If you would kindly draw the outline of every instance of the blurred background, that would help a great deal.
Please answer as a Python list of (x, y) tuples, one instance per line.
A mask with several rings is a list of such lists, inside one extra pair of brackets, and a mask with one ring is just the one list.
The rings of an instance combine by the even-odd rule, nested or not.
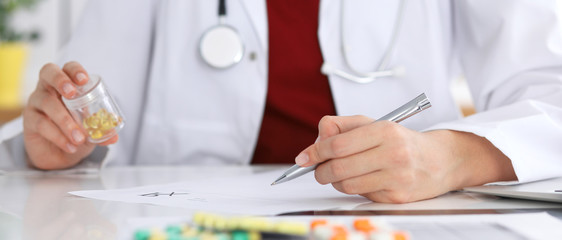
[(56, 61), (58, 50), (68, 39), (78, 20), (82, 10), (87, 0), (0, 0), (0, 125), (20, 115), (24, 104), (36, 85), (39, 71), (45, 63)]
[[(66, 43), (78, 21), (87, 0), (0, 0), (0, 125), (19, 116), (26, 101), (36, 85), (39, 71), (44, 64), (50, 62), (54, 62), (58, 59), (57, 52)], [(457, 78), (450, 87), (464, 115), (469, 115), (474, 113), (470, 96), (463, 78)]]

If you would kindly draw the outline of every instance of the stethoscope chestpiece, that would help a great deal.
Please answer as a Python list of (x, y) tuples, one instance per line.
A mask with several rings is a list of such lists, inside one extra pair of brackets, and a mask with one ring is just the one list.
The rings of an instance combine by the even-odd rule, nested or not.
[(224, 24), (219, 24), (207, 30), (202, 36), (200, 40), (199, 47), (200, 55), (207, 64), (213, 68), (222, 69), (228, 68), (240, 62), (244, 54), (244, 45), (238, 32), (231, 26)]

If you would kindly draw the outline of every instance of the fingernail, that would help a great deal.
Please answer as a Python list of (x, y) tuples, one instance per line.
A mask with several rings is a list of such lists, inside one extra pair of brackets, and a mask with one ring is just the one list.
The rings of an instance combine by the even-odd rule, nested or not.
[(305, 164), (309, 161), (309, 158), (308, 154), (304, 153), (300, 153), (295, 159), (297, 165), (301, 166)]
[(73, 145), (69, 143), (67, 143), (67, 148), (71, 153), (75, 153), (77, 150), (76, 146)]
[(79, 130), (75, 129), (72, 132), (72, 136), (76, 142), (80, 143), (84, 140), (84, 136)]
[(75, 89), (74, 86), (73, 86), (69, 83), (65, 83), (63, 86), (63, 92), (67, 95), (71, 94)]
[(82, 83), (86, 81), (87, 79), (87, 78), (86, 74), (82, 73), (78, 73), (76, 76), (76, 80), (77, 79), (79, 83)]

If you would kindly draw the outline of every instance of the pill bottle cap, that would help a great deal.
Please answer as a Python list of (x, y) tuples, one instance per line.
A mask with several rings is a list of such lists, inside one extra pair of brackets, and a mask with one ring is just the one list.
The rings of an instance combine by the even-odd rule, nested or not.
[(104, 87), (100, 86), (101, 84), (101, 77), (97, 75), (89, 75), (89, 81), (84, 85), (78, 86), (80, 85), (75, 85), (76, 89), (76, 93), (73, 97), (69, 99), (64, 97), (62, 99), (65, 105), (70, 109), (77, 109), (85, 107), (99, 98), (106, 96), (108, 94)]

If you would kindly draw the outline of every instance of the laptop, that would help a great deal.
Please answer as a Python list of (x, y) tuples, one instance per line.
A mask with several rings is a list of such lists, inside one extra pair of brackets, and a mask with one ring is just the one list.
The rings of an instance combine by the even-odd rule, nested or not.
[(469, 192), (493, 195), (503, 197), (524, 199), (562, 203), (562, 178), (555, 178), (533, 182), (514, 185), (489, 185), (465, 188), (462, 190)]

